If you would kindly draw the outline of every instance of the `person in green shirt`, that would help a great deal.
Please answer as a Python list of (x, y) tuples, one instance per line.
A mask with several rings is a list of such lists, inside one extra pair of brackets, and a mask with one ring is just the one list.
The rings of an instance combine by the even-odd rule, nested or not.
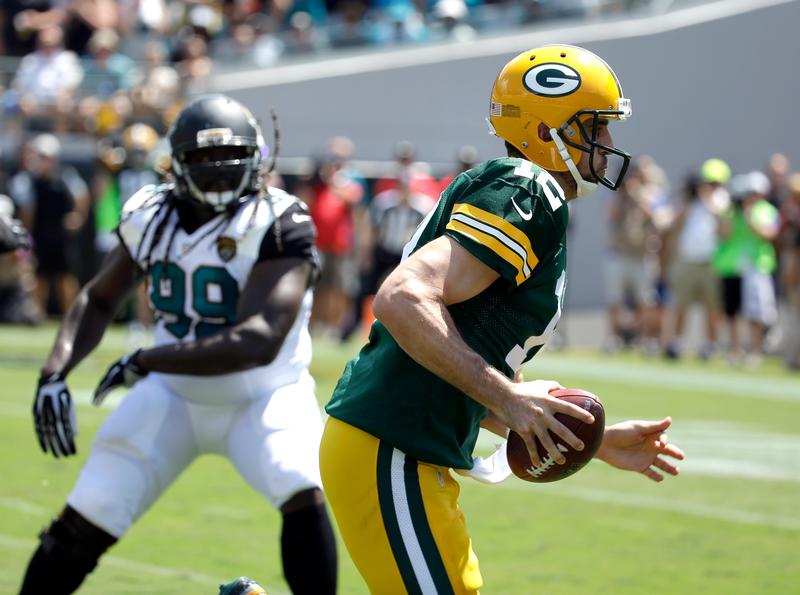
[[(631, 156), (614, 147), (608, 124), (628, 118), (632, 110), (612, 69), (596, 55), (575, 46), (549, 45), (526, 51), (507, 63), (495, 81), (489, 110), (491, 131), (504, 140), (508, 156), (487, 161), (455, 177), (404, 249), (404, 259), (379, 288), (373, 306), (376, 317), (367, 346), (347, 365), (326, 409), (330, 416), (321, 444), (320, 461), (324, 487), (348, 551), (372, 593), (475, 593), (483, 583), (458, 499), (459, 489), (451, 470), (493, 483), (510, 475), (502, 451), (481, 465), (473, 462), (473, 449), (481, 425), (505, 437), (511, 428), (524, 438), (534, 466), (566, 462), (559, 446), (584, 447), (574, 434), (555, 417), (558, 412), (591, 423), (592, 415), (548, 394), (559, 383), (541, 380), (522, 382), (520, 368), (541, 349), (560, 319), (566, 285), (568, 200), (590, 193), (600, 185), (616, 190), (624, 177)], [(670, 418), (655, 421), (628, 421), (607, 427), (598, 457), (614, 466), (639, 472), (656, 481), (679, 470), (669, 458), (682, 459), (683, 453), (665, 438)], [(605, 174), (612, 159), (620, 166), (612, 179)], [(543, 458), (536, 452), (535, 437), (548, 450)]]

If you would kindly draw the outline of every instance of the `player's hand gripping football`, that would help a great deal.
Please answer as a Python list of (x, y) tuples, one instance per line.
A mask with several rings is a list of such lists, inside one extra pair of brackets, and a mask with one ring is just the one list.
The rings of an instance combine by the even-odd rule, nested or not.
[(74, 438), (77, 433), (77, 428), (74, 405), (63, 376), (59, 374), (42, 374), (39, 381), (33, 407), (33, 414), (36, 433), (40, 446), (45, 453), (50, 452), (56, 457), (74, 455), (76, 451)]
[(130, 388), (137, 382), (146, 376), (149, 373), (138, 363), (138, 357), (141, 349), (123, 357), (110, 366), (95, 390), (93, 398), (93, 404), (99, 406), (108, 394), (116, 387), (123, 386)]
[(675, 476), (680, 470), (669, 459), (683, 460), (685, 455), (681, 449), (669, 442), (666, 431), (673, 421), (668, 417), (659, 421), (625, 421), (606, 427), (602, 444), (596, 456), (614, 467), (641, 473), (653, 481), (659, 482), (663, 480), (662, 472)]
[(577, 450), (583, 450), (583, 443), (562, 423), (555, 416), (556, 412), (565, 414), (590, 424), (594, 421), (593, 416), (585, 410), (573, 404), (550, 395), (551, 390), (563, 387), (556, 381), (535, 380), (528, 382), (516, 382), (512, 384), (513, 394), (501, 405), (502, 410), (494, 411), (504, 423), (523, 438), (534, 466), (540, 466), (542, 462), (535, 443), (536, 436), (548, 453), (558, 464), (563, 464), (566, 460), (563, 453), (558, 449), (550, 432), (559, 437), (567, 444)]

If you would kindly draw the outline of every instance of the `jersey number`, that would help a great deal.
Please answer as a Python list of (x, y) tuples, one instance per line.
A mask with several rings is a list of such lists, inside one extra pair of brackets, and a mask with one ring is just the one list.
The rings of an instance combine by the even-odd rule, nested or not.
[[(191, 278), (192, 308), (198, 316), (203, 319), (196, 322), (194, 331), (197, 338), (203, 338), (214, 334), (223, 328), (233, 325), (236, 321), (236, 306), (238, 302), (239, 289), (235, 280), (225, 268), (210, 266), (200, 266), (193, 273)], [(151, 288), (150, 297), (154, 308), (161, 314), (167, 315), (170, 321), (165, 323), (165, 328), (179, 340), (189, 333), (192, 321), (185, 311), (186, 274), (179, 266), (171, 262), (155, 264), (151, 270)]]
[[(555, 211), (563, 204), (564, 198), (558, 190), (559, 187), (550, 173), (545, 170), (541, 170), (536, 176), (535, 181), (542, 189), (551, 207), (552, 211)], [(514, 170), (514, 174), (530, 179), (533, 179), (534, 174), (533, 169), (533, 164), (529, 161), (522, 159), (520, 165)]]
[(563, 306), (564, 292), (566, 285), (566, 271), (563, 271), (557, 281), (555, 289), (555, 294), (557, 298), (557, 308), (554, 315), (542, 333), (543, 334), (528, 337), (525, 341), (523, 345), (517, 345), (512, 348), (505, 358), (507, 365), (515, 372), (519, 370), (525, 361), (532, 357), (531, 350), (540, 347), (544, 344), (555, 328), (560, 318)]

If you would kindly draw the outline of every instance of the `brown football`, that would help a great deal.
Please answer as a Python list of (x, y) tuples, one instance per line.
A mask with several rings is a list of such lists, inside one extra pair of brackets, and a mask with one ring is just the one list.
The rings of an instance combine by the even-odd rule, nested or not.
[(566, 461), (563, 465), (557, 464), (550, 456), (537, 438), (535, 440), (542, 463), (538, 468), (533, 466), (523, 439), (512, 430), (509, 435), (507, 445), (507, 459), (512, 472), (518, 477), (527, 481), (540, 483), (557, 481), (572, 475), (585, 466), (593, 457), (599, 448), (602, 441), (605, 424), (604, 408), (597, 396), (585, 390), (572, 388), (563, 388), (550, 391), (551, 395), (570, 402), (587, 410), (594, 416), (594, 424), (587, 424), (565, 414), (557, 413), (555, 417), (571, 430), (584, 444), (584, 450), (578, 451), (567, 445), (551, 432), (551, 436), (560, 450), (564, 453)]

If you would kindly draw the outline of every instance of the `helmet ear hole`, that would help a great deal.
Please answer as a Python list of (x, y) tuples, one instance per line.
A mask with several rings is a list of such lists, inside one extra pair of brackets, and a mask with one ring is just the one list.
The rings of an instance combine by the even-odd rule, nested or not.
[(541, 141), (547, 142), (552, 141), (552, 136), (550, 132), (550, 128), (543, 122), (540, 122), (537, 129), (538, 136)]

